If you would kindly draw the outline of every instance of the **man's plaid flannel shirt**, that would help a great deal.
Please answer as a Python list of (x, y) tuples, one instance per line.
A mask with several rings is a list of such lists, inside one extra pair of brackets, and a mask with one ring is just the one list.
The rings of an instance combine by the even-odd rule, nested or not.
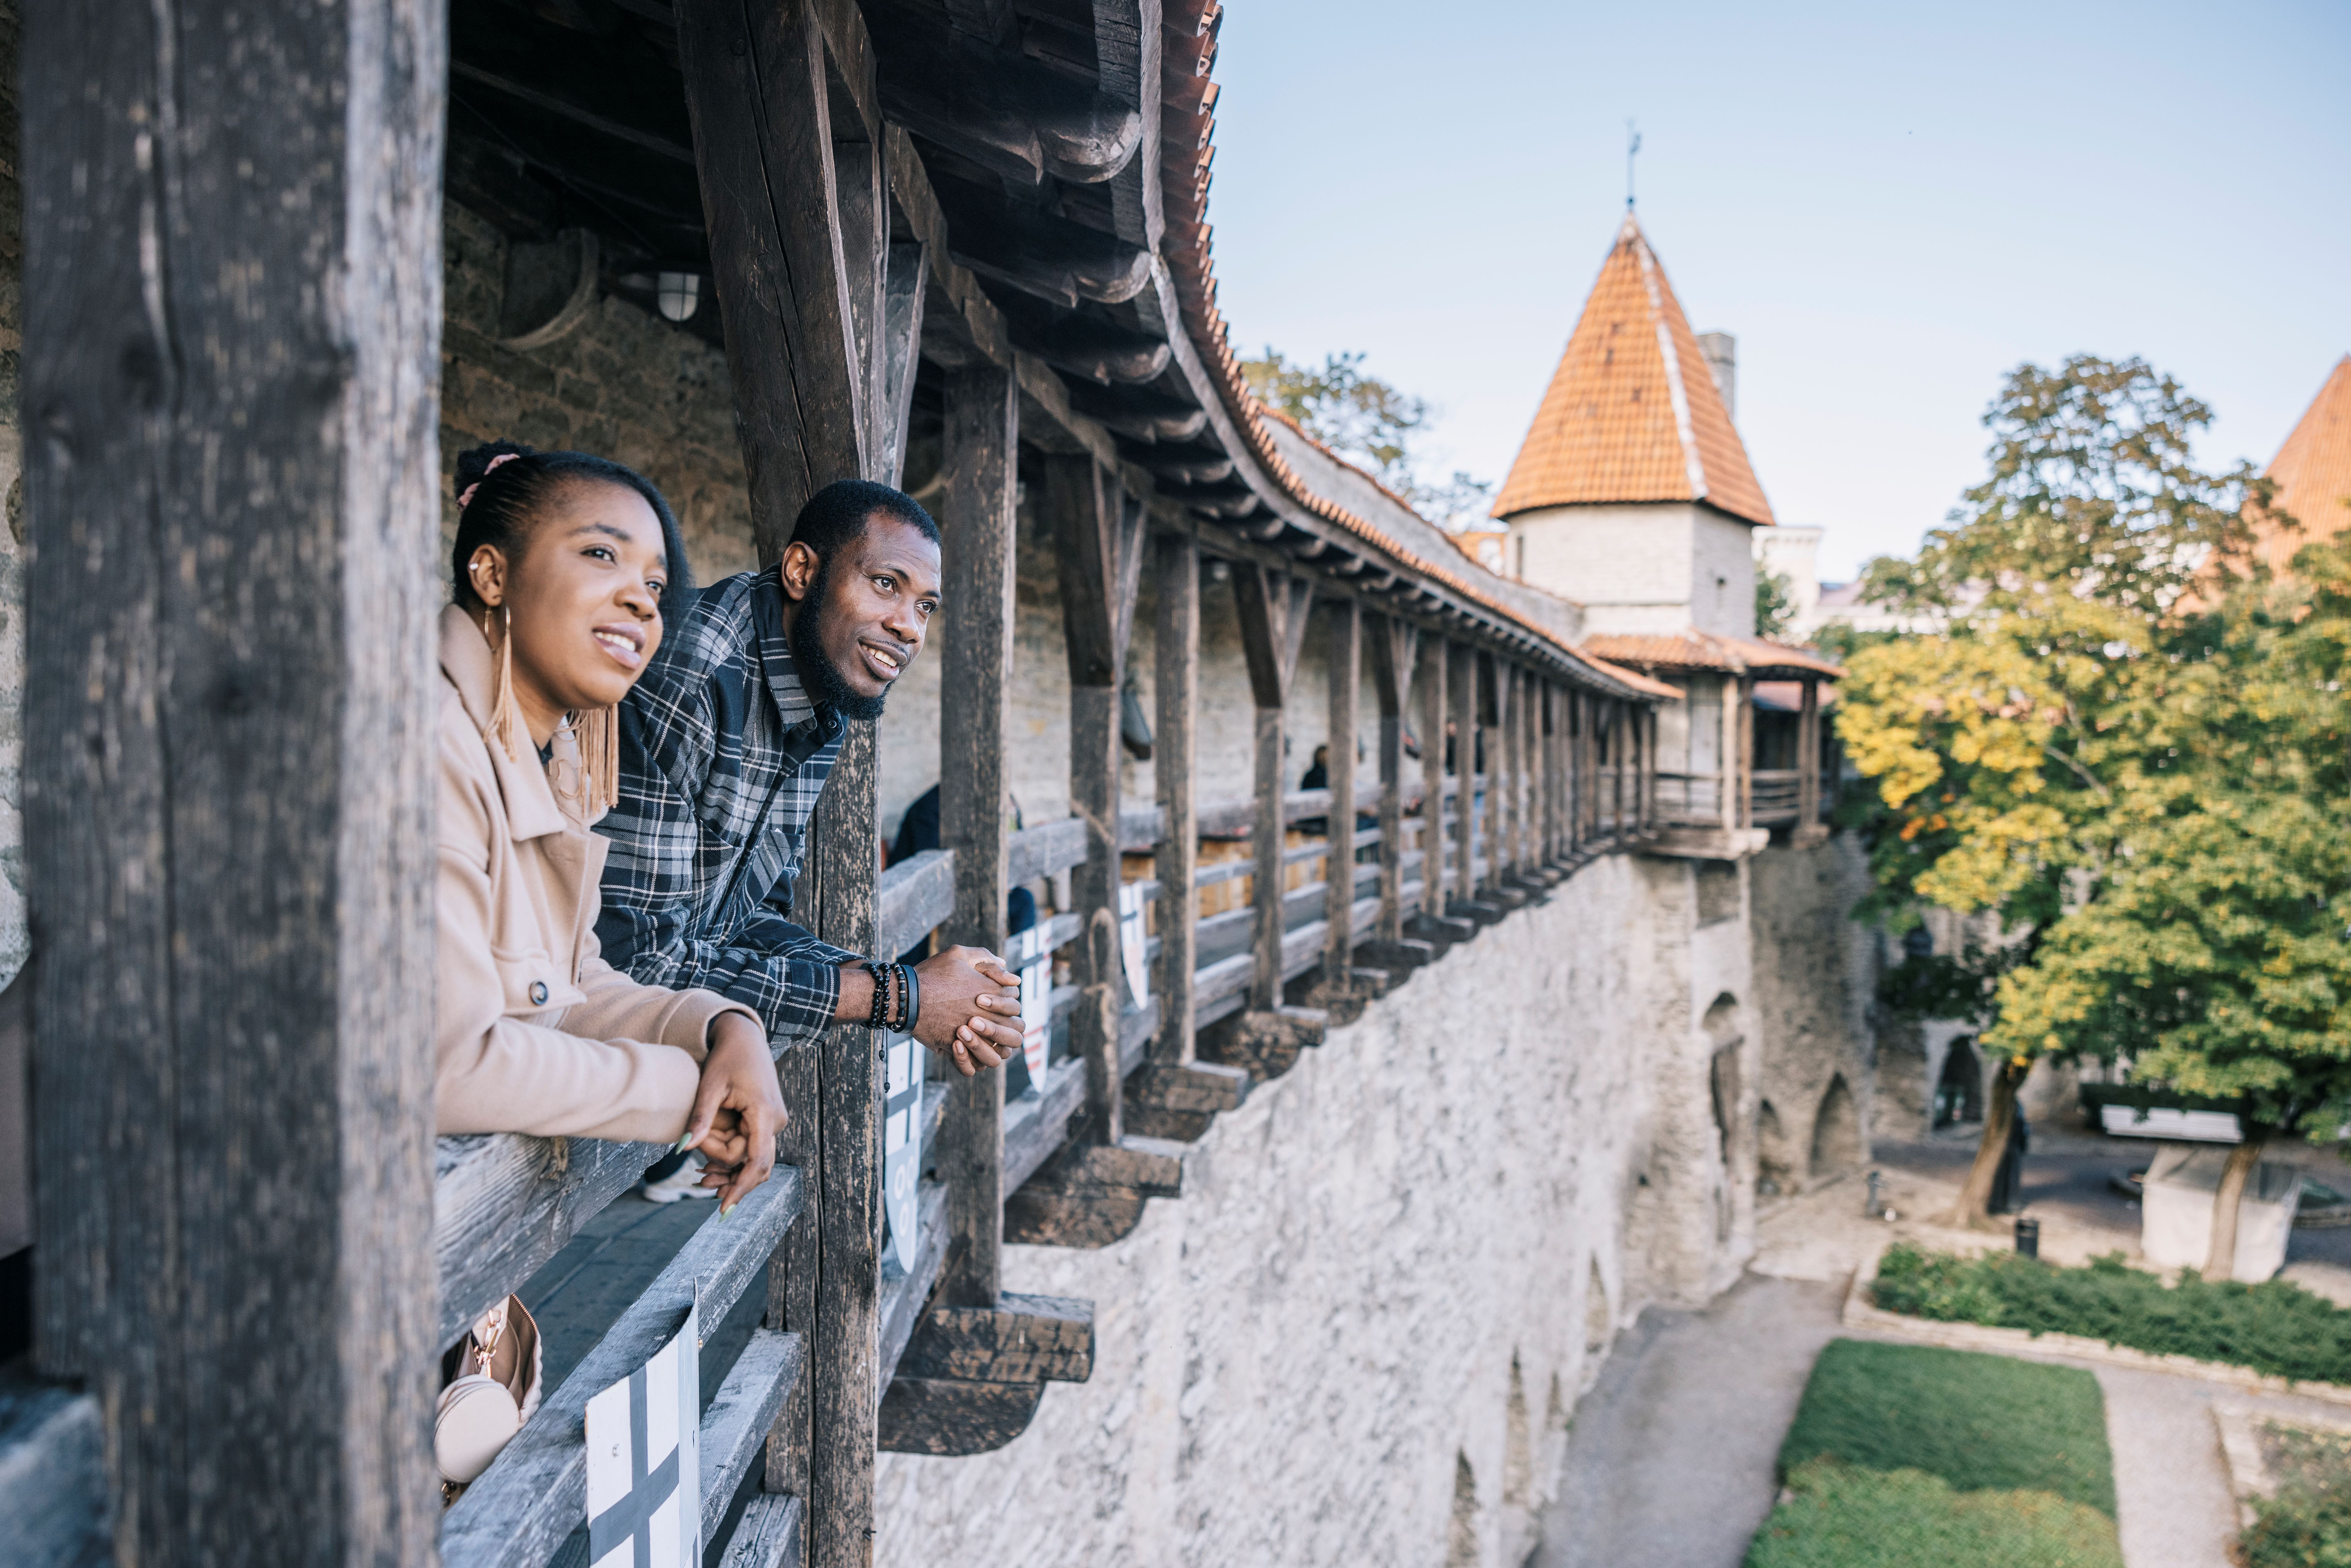
[(825, 944), (789, 919), (808, 825), (846, 732), (846, 722), (832, 708), (819, 709), (804, 691), (790, 657), (780, 583), (773, 570), (729, 578), (705, 591), (674, 626), (620, 711), (620, 799), (596, 829), (611, 841), (597, 933), (606, 960), (640, 982), (674, 988), (707, 988), (752, 1007), (778, 1048), (828, 1028), (838, 1006), (839, 967), (864, 956)]

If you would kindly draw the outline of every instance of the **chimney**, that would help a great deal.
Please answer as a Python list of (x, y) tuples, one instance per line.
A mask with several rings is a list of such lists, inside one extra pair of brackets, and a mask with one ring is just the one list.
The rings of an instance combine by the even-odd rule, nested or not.
[(1697, 341), (1707, 362), (1726, 410), (1735, 424), (1736, 419), (1736, 338), (1728, 332), (1709, 332), (1698, 335)]

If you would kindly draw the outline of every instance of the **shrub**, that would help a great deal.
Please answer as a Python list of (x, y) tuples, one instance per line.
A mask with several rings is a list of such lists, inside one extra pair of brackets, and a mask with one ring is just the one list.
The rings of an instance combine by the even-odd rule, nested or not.
[(2115, 1525), (2105, 1515), (2082, 1503), (2034, 1490), (1960, 1491), (1940, 1478), (1908, 1469), (1880, 1472), (1815, 1458), (1800, 1466), (1787, 1477), (1792, 1496), (1773, 1510), (1750, 1547), (1745, 1568), (2123, 1568)]
[(2272, 1425), (2266, 1435), (2280, 1488), (2275, 1498), (2252, 1500), (2255, 1521), (2239, 1536), (2239, 1554), (2245, 1568), (2351, 1568), (2351, 1437)]
[(2016, 1490), (2045, 1493), (2113, 1515), (2116, 1500), (2101, 1390), (2094, 1375), (2085, 1370), (1941, 1348), (1840, 1340), (1830, 1343), (1817, 1361), (1779, 1458), (1783, 1476), (1819, 1458), (1879, 1472), (1909, 1469), (1930, 1474), (1960, 1492)]
[(2086, 1268), (2067, 1268), (2007, 1252), (1964, 1258), (1899, 1242), (1886, 1250), (1872, 1285), (1872, 1300), (1882, 1309), (1925, 1318), (2023, 1329), (2032, 1333), (2063, 1333), (2145, 1351), (2237, 1364), (2294, 1381), (2351, 1382), (2351, 1312), (2286, 1281), (2207, 1281), (2187, 1270), (2171, 1287), (2151, 1273), (2125, 1267), (2119, 1251), (2095, 1259)]

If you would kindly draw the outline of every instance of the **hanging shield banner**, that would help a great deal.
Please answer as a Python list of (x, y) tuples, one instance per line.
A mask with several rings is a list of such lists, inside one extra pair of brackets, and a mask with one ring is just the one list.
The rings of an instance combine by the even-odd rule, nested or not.
[(886, 1070), (883, 1188), (885, 1215), (889, 1235), (889, 1253), (903, 1271), (911, 1272), (914, 1267), (918, 1223), (918, 1197), (922, 1155), (923, 1051), (912, 1034), (884, 1033), (883, 1039)]
[(1149, 1001), (1147, 948), (1143, 883), (1134, 883), (1121, 885), (1119, 900), (1122, 958), (1128, 996), (1126, 1011), (1139, 1010)]
[(1032, 1086), (1041, 1092), (1050, 1045), (1051, 978), (1051, 951), (1045, 945), (1050, 926), (1042, 923), (1008, 938), (1008, 966), (1019, 976), (1023, 1037), (1023, 1056)]
[(591, 1568), (695, 1568), (701, 1562), (699, 1306), (697, 1298), (677, 1334), (636, 1372), (591, 1397), (586, 1408), (586, 1502)]

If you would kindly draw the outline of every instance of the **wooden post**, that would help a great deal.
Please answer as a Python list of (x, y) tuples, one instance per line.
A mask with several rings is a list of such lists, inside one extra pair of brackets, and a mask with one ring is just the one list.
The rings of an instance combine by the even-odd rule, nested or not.
[(1725, 832), (1739, 826), (1737, 809), (1737, 779), (1739, 737), (1735, 678), (1726, 674), (1717, 678), (1716, 686), (1720, 697), (1717, 722), (1719, 734), (1718, 777), (1717, 824)]
[(1486, 888), (1500, 887), (1509, 857), (1509, 839), (1506, 814), (1510, 772), (1507, 757), (1503, 685), (1509, 666), (1491, 653), (1481, 653), (1478, 660), (1479, 683), (1478, 713), (1487, 780), (1481, 835), (1488, 862), (1487, 872), (1479, 885)]
[(1654, 833), (1658, 830), (1660, 822), (1658, 805), (1659, 775), (1657, 764), (1660, 757), (1659, 740), (1660, 711), (1653, 706), (1646, 710), (1645, 733), (1647, 738), (1646, 752), (1649, 764), (1642, 804), (1644, 830)]
[[(956, 905), (943, 934), (946, 941), (1005, 952), (1009, 837), (1005, 808), (1014, 627), (1018, 389), (1008, 371), (981, 362), (946, 375), (941, 528), (943, 601), (947, 608), (937, 630), (942, 687), (955, 698), (941, 705), (941, 841), (955, 856)], [(992, 1307), (1001, 1295), (1003, 1071), (952, 1076), (937, 1150), (937, 1169), (946, 1187), (952, 1242), (938, 1289), (944, 1305)]]
[(1156, 920), (1161, 947), (1155, 980), (1160, 998), (1159, 1026), (1153, 1049), (1154, 1062), (1181, 1069), (1195, 1061), (1198, 839), (1196, 775), (1200, 653), (1200, 559), (1196, 536), (1183, 532), (1163, 535), (1158, 541), (1156, 591), (1155, 778), (1161, 821), (1155, 868), (1158, 884)]
[(1253, 900), (1257, 917), (1253, 943), (1256, 966), (1250, 990), (1251, 1009), (1270, 1012), (1281, 1005), (1283, 797), (1283, 711), (1302, 644), (1311, 605), (1311, 584), (1305, 579), (1277, 571), (1253, 561), (1236, 560), (1232, 570), (1246, 661), (1256, 706)]
[(1352, 962), (1355, 940), (1353, 920), (1354, 870), (1356, 716), (1362, 660), (1362, 613), (1359, 602), (1351, 597), (1329, 602), (1327, 618), (1331, 632), (1327, 672), (1327, 778), (1331, 799), (1327, 818), (1327, 849), (1324, 865), (1326, 942), (1322, 985), (1323, 1005), (1348, 1003), (1356, 998)]
[(1446, 767), (1448, 680), (1447, 641), (1442, 636), (1430, 635), (1421, 638), (1416, 684), (1421, 696), (1422, 825), (1418, 840), (1422, 850), (1420, 914), (1424, 922), (1433, 922), (1444, 915), (1447, 895), (1444, 789)]
[[(845, 67), (829, 58), (814, 0), (680, 0), (674, 12), (708, 242), (748, 481), (753, 537), (762, 561), (777, 559), (809, 495), (838, 477), (896, 478), (897, 451), (887, 408), (910, 395), (921, 293), (886, 242), (878, 128), (860, 122), (854, 96), (831, 90)], [(808, 1568), (862, 1568), (872, 1562), (880, 1360), (878, 1304), (882, 1201), (881, 1076), (877, 1042), (865, 1028), (844, 1025), (779, 1061), (785, 1100), (796, 1112), (779, 1142), (781, 1159), (802, 1167), (807, 1208), (770, 1260), (768, 1324), (802, 1335), (805, 1368), (767, 1444), (765, 1488), (805, 1499)], [(848, 950), (872, 952), (877, 935), (876, 761), (872, 724), (852, 723), (810, 828), (806, 888), (817, 934)]]
[(440, 1520), (428, 1450), (437, 1294), (432, 1246), (434, 660), (437, 418), (444, 12), (434, 6), (251, 7), (198, 0), (169, 8), (93, 0), (26, 8), (21, 60), (26, 526), (29, 528), (24, 841), (32, 917), (37, 1366), (98, 1395), (117, 1562), (427, 1563)]
[(1205, 1134), (1216, 1113), (1238, 1106), (1248, 1091), (1250, 1077), (1239, 1068), (1197, 1061), (1196, 1012), (1198, 828), (1196, 782), (1200, 653), (1200, 557), (1196, 535), (1187, 530), (1159, 535), (1156, 547), (1155, 704), (1155, 774), (1161, 824), (1154, 866), (1158, 885), (1155, 910), (1160, 949), (1154, 977), (1159, 1016), (1148, 1063), (1126, 1086), (1126, 1124), (1136, 1134), (1189, 1143)]
[(1453, 899), (1465, 904), (1475, 902), (1477, 885), (1474, 864), (1478, 836), (1478, 769), (1481, 710), (1479, 701), (1479, 656), (1473, 648), (1462, 647), (1449, 662), (1453, 677), (1451, 699), (1455, 727), (1454, 747), (1458, 785), (1453, 828), (1457, 860), (1452, 884)]
[(1818, 823), (1820, 801), (1819, 688), (1817, 680), (1808, 678), (1802, 681), (1798, 742), (1798, 812), (1797, 833), (1809, 838)]
[(1370, 639), (1375, 695), (1380, 713), (1379, 774), (1383, 792), (1379, 809), (1381, 844), (1380, 911), (1377, 938), (1384, 946), (1398, 943), (1404, 938), (1402, 895), (1403, 877), (1404, 755), (1404, 716), (1410, 699), (1417, 643), (1416, 627), (1393, 616), (1374, 616)]
[[(801, 505), (824, 483), (867, 474), (870, 367), (858, 343), (851, 254), (872, 247), (855, 224), (845, 247), (842, 181), (835, 154), (828, 63), (814, 0), (781, 0), (758, 6), (737, 0), (681, 0), (675, 8), (679, 57), (693, 128), (702, 201), (748, 476), (755, 541), (763, 562), (778, 557)], [(861, 215), (853, 179), (848, 217)]]
[(1738, 824), (1741, 829), (1752, 826), (1752, 784), (1754, 737), (1752, 679), (1742, 675), (1736, 682), (1737, 789)]
[(1057, 548), (1071, 683), (1071, 800), (1087, 835), (1088, 858), (1071, 873), (1074, 910), (1083, 925), (1071, 960), (1080, 998), (1072, 1017), (1072, 1047), (1086, 1063), (1088, 1115), (1092, 1141), (1115, 1145), (1123, 1136), (1122, 1036), (1123, 999), (1118, 899), (1121, 883), (1119, 714), (1120, 693), (1141, 567), (1144, 532), (1142, 507), (1125, 495), (1112, 474), (1088, 455), (1049, 458), (1041, 509)]

